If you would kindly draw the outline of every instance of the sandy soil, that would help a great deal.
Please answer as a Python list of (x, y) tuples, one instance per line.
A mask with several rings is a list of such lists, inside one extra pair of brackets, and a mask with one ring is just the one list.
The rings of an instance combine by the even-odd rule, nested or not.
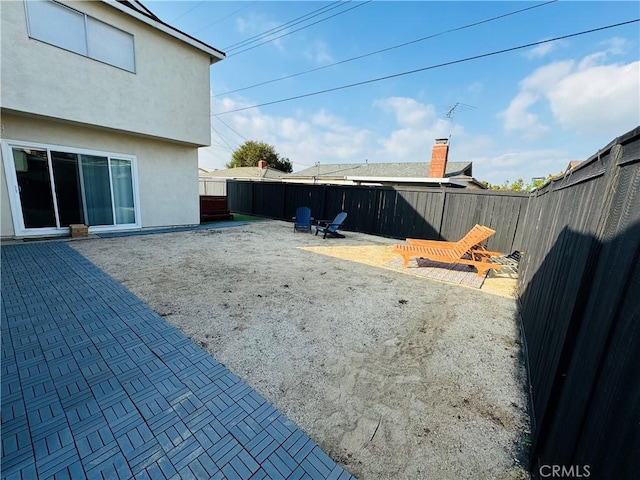
[(513, 286), (502, 287), (502, 297), (475, 289), (449, 285), (380, 268), (379, 252), (397, 241), (346, 231), (347, 239), (323, 239), (319, 236), (293, 232), (289, 223), (268, 220), (232, 228), (69, 242), (72, 246), (118, 280), (273, 403), (352, 473), (361, 479), (525, 479), (529, 476), (519, 463), (524, 457), (528, 430), (524, 374), (514, 300), (505, 295)]

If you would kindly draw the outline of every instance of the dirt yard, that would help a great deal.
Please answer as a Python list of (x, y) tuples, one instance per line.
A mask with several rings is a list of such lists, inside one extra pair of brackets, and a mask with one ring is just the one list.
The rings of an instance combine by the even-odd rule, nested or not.
[[(329, 454), (360, 479), (527, 479), (526, 470), (520, 466), (529, 433), (523, 367), (514, 298), (487, 293), (483, 290), (450, 285), (378, 267), (371, 258), (372, 246), (383, 250), (398, 241), (348, 232), (346, 239), (328, 239), (304, 233), (294, 233), (290, 223), (267, 220), (230, 228), (151, 235), (74, 241), (69, 244), (123, 284), (165, 318), (218, 359), (291, 418)], [(368, 262), (360, 263), (355, 247), (360, 247)], [(340, 256), (341, 247), (349, 247), (349, 254)]]

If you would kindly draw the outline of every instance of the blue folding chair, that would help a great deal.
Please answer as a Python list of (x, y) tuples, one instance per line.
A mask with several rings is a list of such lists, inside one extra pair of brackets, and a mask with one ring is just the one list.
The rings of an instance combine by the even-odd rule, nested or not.
[(311, 216), (311, 210), (307, 207), (298, 207), (296, 211), (296, 215), (297, 216), (293, 217), (294, 223), (294, 232), (299, 230), (311, 232), (311, 227), (313, 219)]
[(340, 212), (335, 218), (332, 222), (324, 221), (319, 221), (316, 227), (316, 236), (320, 232), (324, 233), (323, 238), (326, 239), (328, 235), (332, 237), (339, 238), (345, 238), (345, 236), (337, 232), (337, 231), (342, 225), (347, 216), (347, 212)]

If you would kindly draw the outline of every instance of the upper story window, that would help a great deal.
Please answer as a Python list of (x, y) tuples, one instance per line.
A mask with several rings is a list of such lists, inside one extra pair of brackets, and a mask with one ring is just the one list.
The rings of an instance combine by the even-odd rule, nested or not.
[(44, 42), (135, 73), (134, 36), (85, 14), (51, 0), (25, 0), (30, 37)]

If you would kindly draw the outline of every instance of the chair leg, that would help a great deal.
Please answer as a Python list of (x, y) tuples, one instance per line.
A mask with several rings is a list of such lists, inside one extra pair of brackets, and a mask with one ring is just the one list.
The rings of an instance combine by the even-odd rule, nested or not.
[(501, 265), (491, 264), (487, 263), (485, 266), (485, 262), (480, 263), (482, 264), (476, 264), (476, 267), (478, 271), (478, 276), (479, 278), (483, 276), (483, 274), (489, 270), (493, 269), (497, 270), (501, 270)]

